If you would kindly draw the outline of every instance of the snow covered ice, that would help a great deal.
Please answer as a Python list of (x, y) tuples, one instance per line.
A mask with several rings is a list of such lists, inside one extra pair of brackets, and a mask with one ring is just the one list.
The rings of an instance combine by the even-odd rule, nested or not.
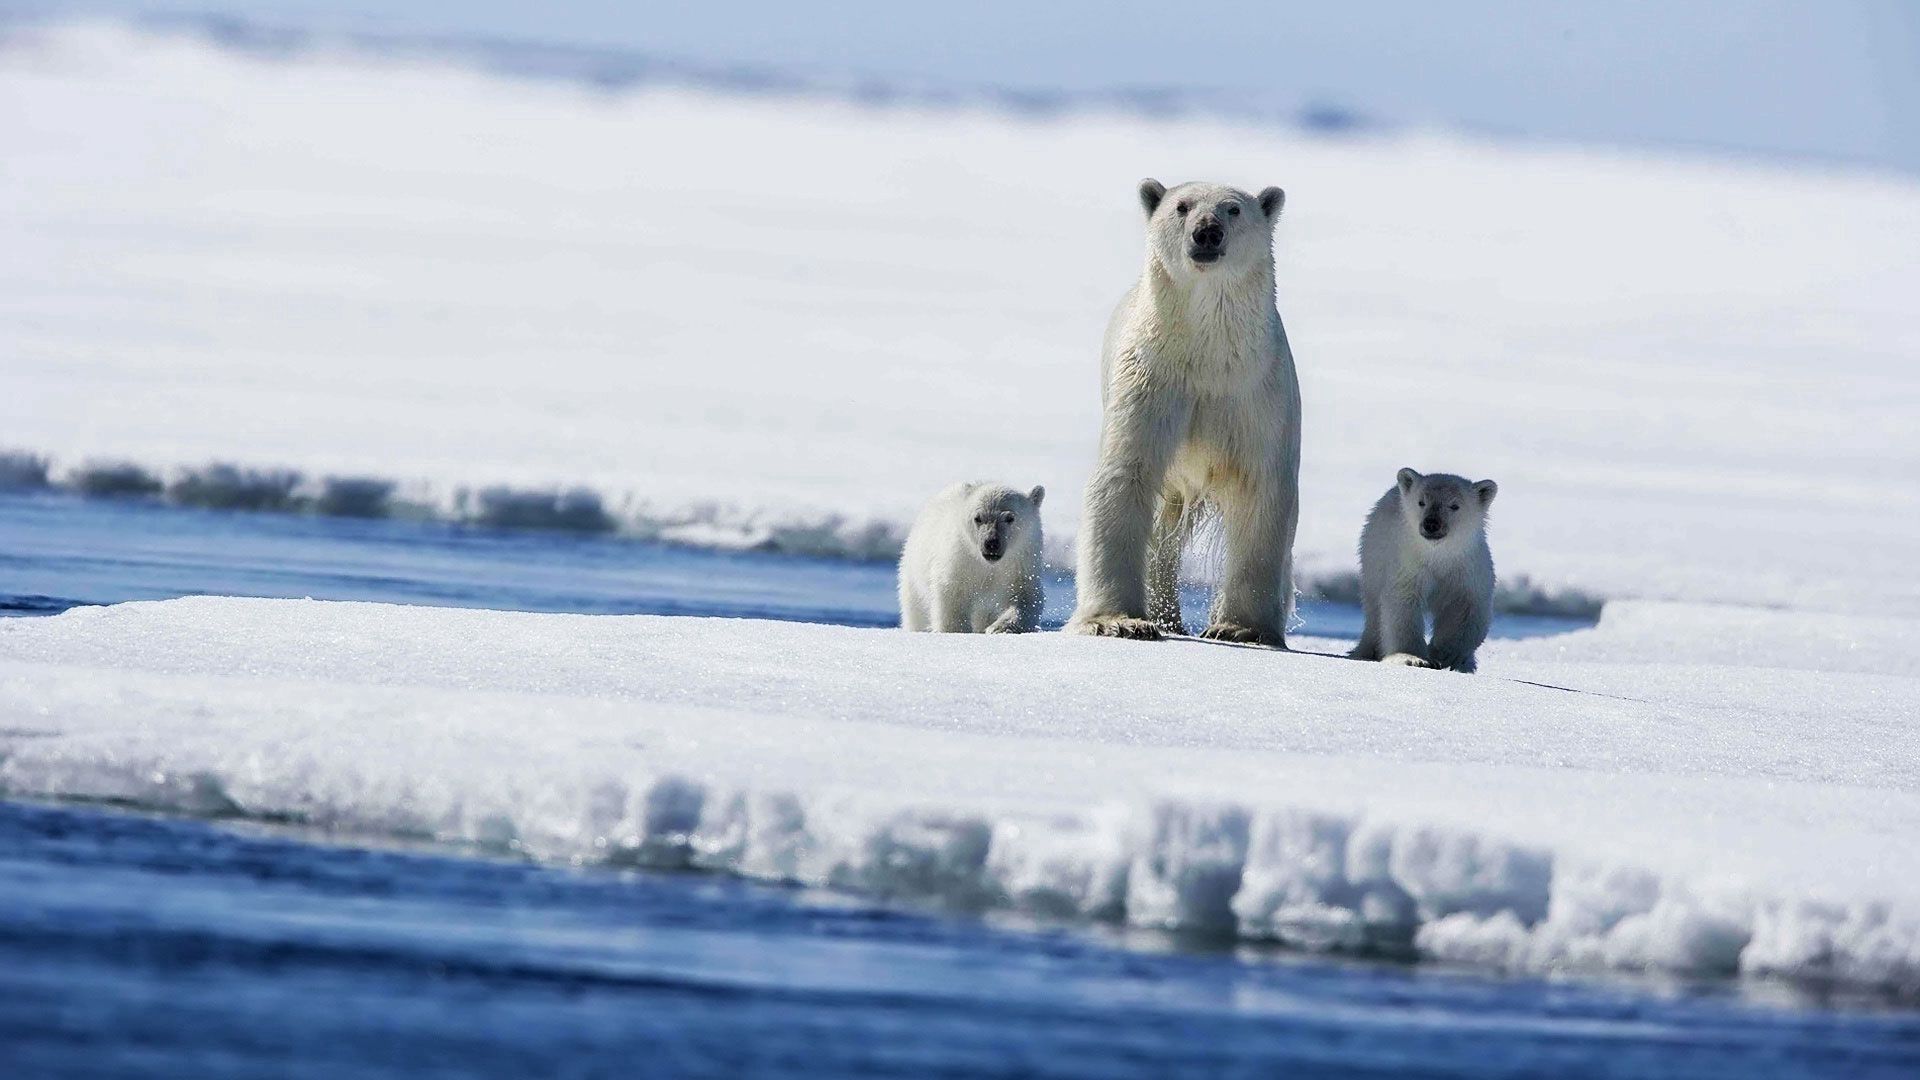
[(1132, 644), (1050, 634), (1011, 638), (929, 635), (741, 620), (545, 615), (293, 601), (204, 598), (99, 608), (0, 624), (0, 784), (9, 796), (77, 798), (304, 822), (350, 834), (415, 837), (591, 864), (683, 866), (1057, 917), (1209, 931), (1312, 948), (1408, 948), (1432, 958), (1522, 970), (1590, 969), (1787, 975), (1914, 992), (1920, 984), (1920, 742), (1909, 720), (1920, 691), (1920, 622), (1660, 604), (1615, 604), (1594, 631), (1486, 646), (1479, 677), (1187, 642)]
[(1900, 176), (1412, 133), (1329, 138), (1280, 127), (1090, 112), (1051, 118), (643, 87), (623, 94), (331, 49), (246, 56), (194, 39), (82, 24), (11, 34), (0, 57), (0, 345), (0, 446), (49, 455), (56, 481), (99, 461), (133, 461), (163, 480), (214, 463), (396, 481), (392, 498), (412, 511), (478, 518), (528, 507), (488, 487), (546, 493), (543, 515), (691, 542), (885, 555), (925, 499), (962, 476), (1047, 484), (1056, 559), (1071, 539), (1097, 433), (1099, 336), (1143, 257), (1136, 178), (1208, 178), (1289, 192), (1278, 234), (1279, 289), (1307, 406), (1298, 558), (1308, 583), (1351, 570), (1361, 517), (1403, 464), (1500, 480), (1493, 545), (1501, 573), (1598, 594), (1920, 614), (1910, 552), (1920, 527), (1914, 351), (1920, 340), (1920, 183)]
[(683, 866), (1048, 916), (1200, 930), (1319, 949), (1385, 948), (1489, 967), (1786, 975), (1920, 993), (1920, 585), (1911, 556), (1920, 527), (1920, 381), (1920, 183), (1902, 176), (1410, 133), (1334, 138), (1205, 118), (1035, 117), (647, 87), (621, 93), (333, 50), (245, 56), (198, 40), (82, 24), (16, 31), (0, 44), (0, 451), (0, 479), (130, 493), (171, 485), (207, 505), (308, 506), (631, 531), (688, 543), (886, 555), (915, 506), (958, 476), (1004, 476), (1049, 486), (1047, 533), (1065, 549), (1096, 443), (1099, 333), (1139, 263), (1138, 176), (1285, 186), (1279, 288), (1307, 403), (1299, 559), (1309, 582), (1350, 572), (1362, 514), (1404, 464), (1498, 479), (1491, 538), (1501, 573), (1610, 599), (1595, 630), (1483, 647), (1478, 678), (1181, 642), (955, 638), (747, 621), (536, 615), (285, 601), (186, 599), (0, 623), (0, 792), (297, 821), (593, 864)]

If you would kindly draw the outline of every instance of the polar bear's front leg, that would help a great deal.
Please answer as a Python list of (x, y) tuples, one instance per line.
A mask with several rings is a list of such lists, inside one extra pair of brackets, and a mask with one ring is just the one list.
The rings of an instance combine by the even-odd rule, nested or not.
[(907, 580), (903, 579), (899, 589), (899, 600), (901, 611), (901, 629), (913, 632), (923, 632), (931, 629), (931, 620), (926, 603)]
[(1223, 505), (1227, 549), (1225, 572), (1209, 625), (1202, 637), (1286, 648), (1285, 629), (1292, 596), (1291, 553), (1297, 522), (1297, 497), (1292, 475), (1277, 469), (1267, 474), (1248, 477), (1224, 494)]
[(1011, 601), (984, 626), (982, 632), (991, 634), (1004, 633), (1031, 633), (1038, 629), (1039, 620), (1044, 604), (1044, 589), (1039, 577), (1035, 576), (1019, 581), (1012, 589)]
[(968, 603), (936, 593), (930, 606), (929, 627), (932, 631), (940, 633), (970, 633), (975, 631)]
[(1158, 516), (1151, 533), (1147, 569), (1148, 616), (1167, 633), (1185, 634), (1179, 591), (1179, 576), (1185, 548), (1194, 527), (1184, 498), (1178, 493), (1170, 491), (1162, 494)]
[(1141, 379), (1110, 389), (1098, 467), (1088, 484), (1078, 554), (1076, 611), (1064, 629), (1074, 633), (1152, 640), (1163, 637), (1160, 627), (1148, 617), (1146, 581), (1147, 548), (1157, 499), (1176, 445), (1185, 432), (1176, 429), (1176, 417), (1184, 414), (1187, 402)]
[(1450, 582), (1436, 588), (1432, 597), (1433, 633), (1428, 654), (1433, 666), (1472, 674), (1477, 669), (1476, 652), (1489, 633), (1491, 617), (1491, 598), (1482, 598), (1463, 585)]
[(1379, 652), (1383, 662), (1424, 667), (1429, 666), (1421, 588), (1417, 579), (1404, 578), (1393, 583), (1378, 600), (1380, 620)]

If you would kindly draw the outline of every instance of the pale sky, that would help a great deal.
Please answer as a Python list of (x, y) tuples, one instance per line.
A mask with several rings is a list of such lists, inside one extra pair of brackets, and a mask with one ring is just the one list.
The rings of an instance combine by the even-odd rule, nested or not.
[(1389, 120), (1450, 125), (1585, 141), (1686, 145), (1842, 159), (1920, 171), (1920, 3), (1903, 0), (1474, 0), (1345, 0), (1323, 3), (1217, 0), (1198, 5), (1080, 0), (981, 0), (931, 6), (888, 0), (707, 0), (695, 3), (489, 0), (0, 0), (0, 11), (220, 11), (275, 24), (417, 33), (485, 35), (632, 49), (703, 62), (765, 64), (810, 73), (894, 76), (1039, 90), (1158, 86), (1258, 91), (1270, 103), (1329, 103)]

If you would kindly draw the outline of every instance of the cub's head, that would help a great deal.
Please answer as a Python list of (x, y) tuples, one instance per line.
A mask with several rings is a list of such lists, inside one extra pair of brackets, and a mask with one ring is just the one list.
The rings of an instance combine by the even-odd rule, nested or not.
[(1401, 468), (1396, 477), (1404, 518), (1423, 540), (1437, 544), (1451, 536), (1470, 537), (1484, 527), (1486, 513), (1499, 488), (1493, 480), (1469, 481), (1457, 475), (1445, 474), (1424, 475), (1411, 468)]
[(965, 524), (974, 548), (987, 563), (996, 563), (1009, 554), (1021, 555), (1039, 548), (1042, 536), (1039, 510), (1046, 491), (1039, 485), (1026, 492), (996, 485), (981, 485), (973, 491), (969, 516)]
[(1256, 197), (1233, 187), (1199, 182), (1184, 183), (1169, 190), (1155, 179), (1144, 179), (1139, 186), (1139, 196), (1148, 217), (1148, 241), (1154, 259), (1178, 280), (1214, 275), (1237, 276), (1256, 269), (1272, 267), (1272, 233), (1285, 201), (1283, 190), (1269, 186)]

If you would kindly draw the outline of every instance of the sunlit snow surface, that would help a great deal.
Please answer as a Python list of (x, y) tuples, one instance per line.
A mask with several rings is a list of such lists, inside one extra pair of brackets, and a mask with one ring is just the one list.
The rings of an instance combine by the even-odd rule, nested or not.
[[(1920, 528), (1919, 432), (1920, 184), (1904, 177), (1411, 134), (1327, 138), (1276, 125), (1079, 112), (1050, 118), (649, 87), (614, 93), (579, 83), (507, 79), (444, 63), (327, 49), (246, 55), (194, 40), (87, 25), (14, 31), (0, 56), (0, 440), (53, 458), (56, 479), (118, 457), (165, 477), (217, 462), (396, 480), (409, 512), (601, 521), (684, 542), (883, 554), (925, 497), (962, 476), (1050, 486), (1048, 536), (1069, 540), (1097, 434), (1097, 349), (1107, 313), (1142, 261), (1136, 177), (1208, 178), (1290, 191), (1278, 236), (1280, 297), (1299, 363), (1306, 409), (1300, 560), (1310, 576), (1350, 570), (1361, 516), (1402, 464), (1499, 479), (1494, 551), (1501, 570), (1610, 597), (1680, 598), (1920, 615), (1911, 539)], [(565, 505), (483, 497), (492, 485), (586, 491)]]
[(1909, 721), (1920, 687), (1918, 623), (1671, 605), (1614, 605), (1595, 631), (1487, 646), (1479, 677), (1187, 642), (1136, 644), (1060, 636), (956, 637), (744, 620), (526, 614), (277, 600), (183, 599), (0, 622), (0, 791), (300, 821), (329, 829), (509, 848), (548, 860), (695, 867), (985, 908), (1218, 932), (1320, 948), (1400, 951), (1513, 969), (1655, 969), (1697, 974), (1787, 975), (1920, 992), (1920, 740)]

